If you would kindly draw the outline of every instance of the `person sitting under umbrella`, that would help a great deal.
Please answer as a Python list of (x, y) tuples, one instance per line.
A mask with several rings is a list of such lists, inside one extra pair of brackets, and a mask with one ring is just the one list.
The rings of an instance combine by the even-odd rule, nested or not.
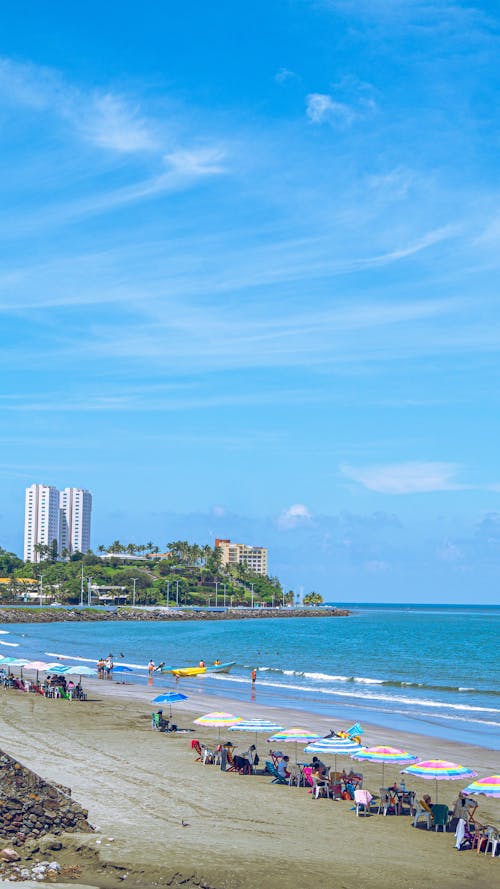
[(163, 710), (159, 709), (156, 713), (153, 714), (153, 718), (154, 724), (157, 729), (162, 732), (168, 731), (169, 724), (169, 720), (163, 717)]

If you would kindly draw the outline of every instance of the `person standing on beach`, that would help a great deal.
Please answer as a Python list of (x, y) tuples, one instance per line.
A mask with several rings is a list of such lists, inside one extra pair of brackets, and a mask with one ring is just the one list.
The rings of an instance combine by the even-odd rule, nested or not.
[(112, 678), (112, 673), (114, 665), (113, 660), (111, 656), (109, 656), (106, 661), (105, 666), (106, 675), (106, 679), (111, 680)]
[(256, 679), (257, 673), (256, 668), (253, 668), (251, 672), (251, 679), (252, 685), (254, 685), (256, 681)]
[(104, 658), (100, 657), (97, 663), (97, 667), (98, 679), (104, 679), (104, 674), (105, 662)]

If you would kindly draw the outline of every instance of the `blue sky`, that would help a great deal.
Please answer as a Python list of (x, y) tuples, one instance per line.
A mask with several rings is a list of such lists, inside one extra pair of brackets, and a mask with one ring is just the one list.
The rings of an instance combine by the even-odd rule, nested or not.
[(289, 587), (319, 590), (329, 600), (498, 602), (500, 557), (499, 378), (500, 316), (498, 305), (500, 125), (498, 113), (500, 17), (495, 3), (434, 0), (277, 0), (273, 3), (128, 2), (44, 4), (20, 1), (0, 9), (1, 268), (0, 277), (2, 443), (0, 479), (0, 545), (21, 552), (24, 486), (35, 481), (88, 487), (94, 494), (93, 542), (152, 539), (161, 545), (178, 536), (209, 543), (218, 535), (270, 547), (270, 569)]

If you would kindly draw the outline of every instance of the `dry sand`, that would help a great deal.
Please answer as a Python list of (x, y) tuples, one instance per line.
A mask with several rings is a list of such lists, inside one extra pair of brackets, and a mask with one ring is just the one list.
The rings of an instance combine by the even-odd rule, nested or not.
[[(82, 864), (81, 882), (96, 887), (206, 886), (212, 889), (301, 889), (307, 887), (426, 889), (471, 887), (488, 889), (500, 881), (500, 861), (482, 855), (454, 850), (454, 835), (411, 828), (410, 817), (356, 817), (349, 802), (313, 800), (306, 790), (270, 784), (269, 775), (243, 776), (196, 763), (190, 748), (192, 737), (215, 743), (218, 733), (205, 729), (187, 734), (161, 734), (150, 729), (151, 700), (159, 689), (94, 681), (86, 683), (90, 701), (71, 703), (0, 689), (0, 747), (47, 779), (71, 786), (74, 798), (89, 810), (89, 821), (98, 828), (97, 833), (64, 839), (66, 863)], [(366, 726), (364, 739), (367, 744), (392, 743), (427, 757), (446, 758), (475, 768), (482, 776), (499, 771), (498, 752), (404, 733)], [(244, 704), (191, 693), (188, 701), (173, 709), (178, 725), (191, 729), (194, 716), (216, 709), (231, 710), (248, 718), (255, 716), (274, 718), (283, 725), (302, 725), (325, 734), (340, 721), (296, 711), (281, 711), (260, 706), (257, 698)], [(480, 800), (481, 821), (500, 824), (500, 800)], [(382, 767), (363, 763), (364, 786), (378, 793)], [(439, 801), (450, 804), (464, 785), (460, 782), (439, 782)], [(409, 788), (435, 795), (434, 783), (406, 780)], [(231, 732), (229, 737), (244, 751), (255, 736)], [(386, 785), (399, 777), (399, 772), (386, 766)], [(269, 745), (259, 739), (258, 744), (262, 767)], [(294, 744), (286, 748), (293, 758)]]

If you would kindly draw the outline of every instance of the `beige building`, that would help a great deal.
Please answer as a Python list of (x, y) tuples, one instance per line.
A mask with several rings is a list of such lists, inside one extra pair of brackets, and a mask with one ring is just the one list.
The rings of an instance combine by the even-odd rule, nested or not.
[(222, 565), (231, 565), (246, 564), (250, 570), (260, 575), (267, 576), (268, 570), (268, 550), (264, 547), (249, 546), (241, 543), (234, 543), (227, 539), (215, 539), (215, 546), (221, 550), (222, 556)]

